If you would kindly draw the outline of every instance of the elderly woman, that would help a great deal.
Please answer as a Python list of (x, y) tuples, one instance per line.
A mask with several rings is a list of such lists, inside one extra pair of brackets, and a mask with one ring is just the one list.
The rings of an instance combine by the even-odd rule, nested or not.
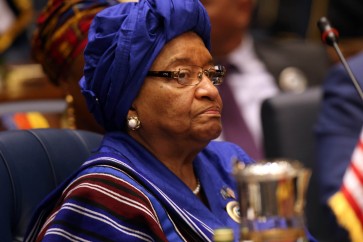
[(206, 11), (198, 0), (142, 0), (137, 3), (124, 3), (108, 8), (97, 15), (92, 24), (89, 33), (89, 42), (85, 51), (85, 73), (80, 84), (90, 109), (97, 120), (107, 131), (100, 148), (78, 171), (48, 197), (39, 208), (28, 231), (27, 241), (40, 240), (52, 241), (66, 239), (81, 241), (212, 241), (214, 229), (222, 227), (234, 228), (236, 242), (239, 230), (235, 181), (232, 176), (232, 161), (237, 160), (247, 163), (252, 162), (242, 149), (231, 143), (211, 141), (221, 134), (221, 118), (222, 102), (216, 86), (223, 81), (224, 67), (214, 66), (210, 51), (210, 24)]
[(67, 108), (63, 111), (45, 112), (11, 112), (0, 115), (0, 130), (17, 129), (46, 128), (66, 128), (87, 130), (102, 133), (104, 132), (103, 128), (97, 123), (92, 115), (88, 110), (83, 96), (78, 83), (83, 74), (83, 68), (84, 64), (83, 53), (88, 40), (88, 31), (92, 20), (97, 13), (107, 7), (117, 4), (122, 0), (96, 0), (92, 1), (84, 0), (49, 0), (38, 16), (31, 44), (31, 53), (34, 60), (40, 64), (48, 80), (53, 84), (59, 88), (59, 93), (64, 93), (65, 100), (67, 104)]

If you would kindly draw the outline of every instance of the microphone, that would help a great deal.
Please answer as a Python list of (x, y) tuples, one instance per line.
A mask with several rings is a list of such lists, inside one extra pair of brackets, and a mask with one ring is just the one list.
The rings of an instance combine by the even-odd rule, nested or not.
[(321, 33), (321, 36), (323, 43), (333, 47), (338, 55), (343, 65), (354, 85), (358, 93), (362, 100), (363, 100), (363, 92), (356, 79), (340, 49), (338, 45), (339, 33), (336, 29), (331, 26), (329, 21), (326, 17), (322, 17), (317, 23), (317, 25)]

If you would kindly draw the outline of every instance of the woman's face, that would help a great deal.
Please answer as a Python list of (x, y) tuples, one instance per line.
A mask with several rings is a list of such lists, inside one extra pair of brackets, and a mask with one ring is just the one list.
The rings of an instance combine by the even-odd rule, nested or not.
[[(207, 77), (203, 75), (201, 82), (194, 86), (184, 86), (178, 83), (176, 79), (171, 79), (159, 77), (146, 77), (145, 81), (138, 96), (134, 102), (132, 108), (129, 112), (129, 116), (134, 115), (138, 116), (141, 122), (141, 127), (138, 131), (140, 136), (174, 140), (175, 139), (202, 142), (206, 142), (218, 137), (221, 131), (221, 116), (222, 102), (217, 89)], [(201, 67), (204, 69), (213, 66), (212, 58), (208, 50), (199, 36), (192, 32), (188, 32), (179, 36), (166, 44), (154, 62), (150, 70), (153, 71), (177, 71), (181, 68), (192, 65)]]

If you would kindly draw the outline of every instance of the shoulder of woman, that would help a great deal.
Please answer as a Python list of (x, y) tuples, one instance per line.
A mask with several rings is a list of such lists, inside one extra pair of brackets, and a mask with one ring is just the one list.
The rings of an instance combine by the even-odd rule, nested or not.
[[(128, 174), (121, 170), (107, 165), (104, 166), (94, 166), (84, 169), (67, 187), (63, 193), (63, 200), (68, 200), (74, 198), (83, 201), (84, 206), (86, 206), (91, 210), (98, 207), (102, 207), (108, 212), (123, 214), (121, 211), (127, 211), (127, 214), (131, 214), (149, 218), (149, 223), (157, 221), (157, 214), (146, 190), (135, 179), (131, 178)], [(113, 209), (117, 207), (117, 211)], [(87, 201), (91, 202), (88, 205)]]

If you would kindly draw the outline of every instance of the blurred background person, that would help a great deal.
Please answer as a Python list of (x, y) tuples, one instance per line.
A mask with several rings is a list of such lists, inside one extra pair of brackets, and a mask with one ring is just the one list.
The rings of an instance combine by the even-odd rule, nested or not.
[[(82, 76), (84, 63), (83, 56), (84, 48), (87, 43), (88, 31), (90, 25), (93, 18), (97, 13), (105, 8), (120, 3), (116, 0), (99, 0), (95, 1), (73, 0), (69, 1), (61, 0), (50, 0), (40, 13), (37, 19), (35, 31), (32, 38), (32, 56), (36, 62), (40, 63), (49, 81), (63, 90), (67, 106), (64, 113), (58, 114), (37, 114), (38, 121), (42, 120), (49, 127), (56, 127), (88, 130), (102, 133), (103, 129), (98, 125), (88, 110), (84, 98), (81, 94), (78, 82)], [(11, 128), (22, 127), (23, 123), (32, 118), (35, 114), (33, 113), (12, 113), (2, 116), (3, 122), (7, 128)]]
[[(344, 175), (351, 160), (353, 151), (358, 141), (363, 123), (363, 102), (346, 70), (341, 63), (334, 48), (328, 46), (327, 51), (331, 60), (335, 65), (330, 68), (322, 86), (323, 94), (319, 113), (315, 127), (315, 150), (316, 154), (311, 181), (311, 186), (318, 186), (318, 191), (315, 202), (317, 207), (316, 210), (319, 214), (309, 220), (314, 222), (310, 230), (320, 241), (351, 241), (347, 232), (338, 223), (336, 217), (332, 211), (332, 206), (339, 206), (339, 200), (333, 199), (333, 195), (337, 193), (341, 188)], [(362, 70), (363, 60), (363, 29), (358, 27), (363, 21), (361, 10), (363, 7), (363, 2), (356, 0), (340, 1), (334, 0), (330, 0), (326, 12), (328, 18), (332, 26), (338, 30), (339, 34), (339, 45), (343, 54), (348, 60), (348, 62), (360, 86), (363, 87), (363, 74)], [(361, 224), (356, 224), (361, 231), (363, 227)]]
[(75, 128), (80, 129), (90, 130), (98, 132), (103, 132), (102, 128), (97, 124), (92, 116), (87, 109), (84, 98), (81, 94), (78, 82), (83, 74), (83, 65), (84, 67), (83, 52), (88, 40), (88, 30), (92, 20), (97, 13), (105, 8), (120, 3), (116, 0), (105, 0), (93, 1), (73, 0), (69, 1), (59, 0), (51, 0), (47, 4), (38, 17), (36, 28), (32, 42), (32, 55), (36, 61), (42, 65), (44, 71), (48, 78), (53, 84), (58, 85), (64, 90), (67, 107), (60, 124), (61, 127)]
[[(363, 123), (363, 101), (358, 94), (351, 80), (342, 64), (339, 63), (331, 68), (323, 86), (323, 99), (320, 113), (316, 126), (317, 161), (315, 171), (320, 193), (319, 200), (322, 211), (325, 211), (326, 228), (322, 238), (326, 241), (350, 241), (347, 233), (339, 227), (333, 214), (328, 206), (328, 202), (333, 195), (340, 189), (345, 171), (348, 166), (352, 156), (353, 151), (358, 140)], [(362, 69), (363, 61), (363, 51), (361, 53), (347, 60), (360, 85), (363, 86), (363, 73)]]
[(301, 92), (312, 86), (320, 85), (325, 74), (328, 63), (326, 52), (320, 44), (312, 43), (299, 39), (288, 40), (274, 39), (267, 35), (254, 35), (251, 28), (251, 23), (256, 4), (254, 0), (220, 0), (216, 1), (201, 0), (207, 10), (211, 20), (212, 31), (211, 35), (212, 41), (212, 54), (217, 63), (222, 63), (228, 67), (226, 81), (220, 88), (221, 95), (226, 105), (223, 114), (223, 132), (220, 138), (235, 142), (245, 149), (254, 159), (264, 159), (263, 146), (263, 138), (260, 115), (261, 104), (266, 99), (282, 92)]

